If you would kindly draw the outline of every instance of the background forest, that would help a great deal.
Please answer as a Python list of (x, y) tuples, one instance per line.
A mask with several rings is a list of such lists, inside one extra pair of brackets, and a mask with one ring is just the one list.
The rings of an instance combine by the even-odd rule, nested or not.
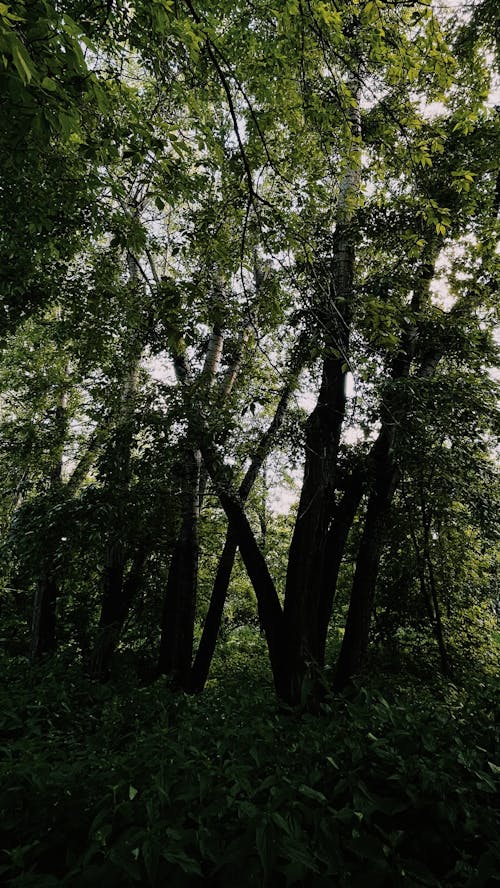
[(499, 14), (495, 0), (442, 4), (428, 0), (107, 0), (17, 0), (0, 4), (0, 286), (0, 630), (4, 683), (0, 693), (0, 882), (14, 886), (176, 885), (249, 886), (486, 886), (500, 883), (498, 417)]

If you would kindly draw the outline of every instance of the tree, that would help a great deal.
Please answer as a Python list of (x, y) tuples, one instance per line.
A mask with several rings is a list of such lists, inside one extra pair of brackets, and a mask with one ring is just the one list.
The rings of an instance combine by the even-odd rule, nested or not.
[[(458, 470), (460, 449), (468, 439), (459, 426), (470, 425), (482, 454), (491, 447), (494, 421), (472, 397), (446, 391), (448, 379), (473, 381), (489, 400), (494, 384), (487, 368), (494, 362), (495, 231), (499, 180), (490, 158), (498, 137), (498, 115), (487, 104), (492, 72), (481, 48), (492, 38), (491, 13), (486, 5), (465, 20), (421, 4), (287, 2), (280, 10), (263, 0), (249, 6), (215, 1), (200, 8), (190, 0), (182, 5), (163, 2), (69, 8), (58, 12), (62, 40), (37, 61), (40, 72), (52, 63), (70, 83), (78, 50), (67, 35), (92, 37), (88, 91), (65, 130), (51, 128), (48, 148), (41, 150), (32, 120), (23, 137), (30, 151), (1, 186), (11, 206), (40, 179), (34, 222), (26, 206), (2, 246), (21, 259), (9, 278), (7, 330), (44, 320), (61, 304), (65, 327), (64, 348), (77, 401), (71, 417), (66, 412), (64, 385), (54, 399), (54, 425), (47, 470), (50, 500), (66, 487), (81, 526), (93, 525), (84, 503), (101, 502), (96, 543), (73, 553), (62, 573), (97, 554), (88, 600), (96, 603), (96, 574), (101, 576), (101, 609), (92, 655), (94, 673), (106, 674), (119, 638), (141, 595), (148, 564), (158, 559), (166, 578), (159, 641), (159, 667), (185, 689), (201, 690), (208, 674), (238, 547), (253, 587), (277, 692), (293, 705), (324, 693), (326, 644), (338, 588), (345, 588), (347, 552), (355, 562), (334, 686), (340, 691), (366, 662), (379, 577), (386, 598), (394, 546), (401, 546), (393, 515), (402, 514), (411, 550), (405, 582), (418, 587), (439, 646), (442, 666), (450, 666), (433, 536), (454, 500), (424, 489), (447, 426), (458, 423), (448, 476)], [(273, 578), (261, 531), (249, 506), (252, 488), (286, 427), (303, 449), (303, 478), (283, 590)], [(203, 627), (196, 622), (200, 558), (200, 514), (215, 493), (228, 521), (224, 540)], [(80, 453), (86, 467), (77, 487), (65, 473), (72, 423), (84, 422), (86, 408), (96, 417)], [(37, 94), (39, 76), (29, 78), (13, 48), (6, 63), (27, 104)], [(296, 395), (307, 401), (308, 419), (292, 429), (290, 402)], [(153, 394), (146, 367), (151, 359), (163, 366), (161, 384)], [(30, 29), (7, 21), (16, 41), (30, 44)], [(36, 485), (28, 483), (27, 500), (37, 502)], [(83, 321), (83, 348), (76, 338), (77, 321)], [(446, 279), (446, 292), (439, 294), (438, 275)], [(193, 640), (199, 630), (201, 641), (193, 659)], [(47, 117), (59, 92), (47, 98)]]

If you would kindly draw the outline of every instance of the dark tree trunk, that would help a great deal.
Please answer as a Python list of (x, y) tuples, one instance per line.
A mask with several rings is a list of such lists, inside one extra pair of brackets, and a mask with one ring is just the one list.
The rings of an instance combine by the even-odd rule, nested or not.
[(433, 627), (434, 634), (437, 642), (440, 658), (441, 670), (444, 675), (449, 675), (450, 671), (450, 664), (445, 642), (441, 613), (435, 577), (434, 568), (430, 546), (430, 539), (431, 519), (426, 515), (425, 500), (425, 492), (422, 483), (420, 493), (424, 540), (423, 554), (424, 558), (424, 563), (427, 570), (428, 583), (432, 605)]
[(440, 656), (441, 670), (444, 675), (450, 675), (451, 671), (449, 658), (444, 638), (444, 634), (441, 613), (435, 581), (433, 566), (431, 561), (428, 562), (428, 568), (430, 583), (431, 597), (433, 606), (434, 618), (434, 631), (438, 646)]
[(182, 514), (180, 531), (175, 544), (170, 566), (163, 610), (158, 667), (158, 673), (172, 676), (176, 684), (183, 688), (188, 688), (192, 660), (197, 584), (199, 546), (198, 539), (200, 456), (199, 452), (187, 451), (182, 473)]
[(358, 551), (348, 613), (343, 640), (335, 672), (334, 687), (338, 691), (344, 688), (351, 677), (359, 671), (363, 664), (368, 650), (369, 634), (379, 564), (390, 505), (399, 480), (399, 468), (393, 464), (390, 443), (377, 458), (375, 483), (368, 501), (363, 531)]
[[(344, 688), (352, 676), (361, 669), (367, 654), (377, 578), (388, 514), (394, 494), (400, 479), (400, 472), (393, 455), (397, 427), (404, 419), (404, 411), (397, 407), (397, 398), (392, 398), (391, 391), (393, 383), (408, 378), (412, 362), (416, 354), (418, 339), (418, 318), (428, 296), (438, 249), (437, 244), (431, 244), (429, 255), (424, 258), (418, 270), (411, 305), (413, 318), (402, 335), (400, 347), (390, 365), (390, 383), (381, 405), (381, 430), (372, 450), (370, 459), (372, 466), (373, 479), (371, 491), (369, 495), (363, 530), (358, 552), (344, 636), (335, 672), (334, 687), (338, 690)], [(420, 375), (432, 375), (436, 365), (433, 358), (430, 365), (426, 363), (420, 370)]]
[[(106, 530), (107, 537), (106, 548), (106, 558), (103, 575), (101, 610), (97, 635), (90, 659), (90, 672), (96, 678), (102, 679), (106, 677), (128, 609), (124, 586), (125, 567), (130, 556), (127, 534), (127, 501), (131, 477), (131, 454), (134, 435), (133, 418), (140, 358), (142, 351), (142, 343), (137, 343), (123, 382), (120, 413), (117, 418), (110, 470), (107, 479), (107, 485), (113, 501), (113, 521)], [(135, 280), (135, 272), (130, 279)]]
[(101, 609), (98, 630), (91, 657), (90, 672), (93, 677), (101, 680), (107, 677), (112, 655), (118, 641), (119, 633), (123, 620), (122, 616), (123, 600), (123, 583), (125, 564), (122, 546), (110, 552), (104, 574)]
[(110, 559), (106, 572), (101, 611), (98, 631), (91, 657), (90, 666), (90, 671), (93, 677), (102, 680), (109, 675), (112, 659), (134, 600), (141, 586), (144, 565), (147, 557), (147, 551), (146, 546), (142, 546), (137, 551), (125, 579), (125, 563), (121, 552), (116, 553), (115, 559)]
[[(405, 494), (404, 484), (402, 488), (412, 542), (415, 554), (416, 564), (420, 588), (430, 625), (438, 645), (442, 674), (447, 675), (450, 671), (450, 665), (444, 637), (441, 615), (437, 594), (433, 567), (428, 545), (428, 525), (423, 514), (424, 536), (424, 558), (419, 547), (416, 534), (411, 515), (411, 508)], [(425, 570), (425, 561), (427, 561), (428, 570), (431, 589), (429, 590)], [(424, 513), (424, 504), (421, 499), (422, 513)], [(421, 497), (423, 492), (421, 487)]]
[(56, 613), (58, 594), (58, 586), (53, 574), (47, 572), (38, 582), (35, 594), (32, 623), (30, 656), (32, 661), (38, 660), (45, 655), (53, 653), (56, 648)]
[(322, 666), (324, 661), (325, 616), (332, 598), (331, 581), (336, 579), (332, 570), (335, 560), (329, 553), (329, 530), (335, 508), (335, 492), (337, 480), (337, 464), (341, 432), (345, 414), (347, 358), (349, 343), (349, 329), (352, 310), (352, 292), (354, 261), (354, 251), (346, 225), (339, 225), (336, 234), (328, 297), (318, 312), (318, 318), (325, 332), (325, 343), (328, 353), (323, 365), (322, 380), (317, 404), (307, 422), (306, 431), (304, 476), (297, 517), (291, 544), (287, 572), (284, 614), (294, 688), (293, 695), (299, 700), (302, 693), (301, 686), (309, 667)]
[(277, 593), (263, 554), (260, 549), (240, 502), (226, 491), (219, 490), (220, 501), (228, 518), (229, 524), (234, 531), (245, 566), (257, 598), (259, 621), (266, 638), (275, 687), (278, 696), (286, 702), (293, 703), (294, 698), (290, 683), (290, 678), (287, 659), (287, 649), (283, 614)]
[[(277, 695), (286, 702), (290, 702), (290, 688), (286, 654), (283, 614), (277, 593), (264, 556), (258, 545), (240, 499), (237, 494), (230, 489), (226, 470), (221, 466), (215, 453), (209, 445), (205, 443), (202, 449), (203, 460), (227, 517), (229, 526), (237, 541), (243, 561), (256, 595), (261, 628), (265, 633), (275, 688)], [(209, 439), (205, 435), (205, 442)]]
[(323, 579), (324, 584), (320, 598), (318, 614), (318, 663), (325, 664), (325, 652), (328, 629), (332, 611), (340, 568), (346, 547), (348, 536), (359, 507), (364, 487), (364, 478), (361, 472), (355, 472), (349, 480), (348, 485), (336, 508), (333, 521), (329, 529), (326, 544), (325, 569)]
[[(208, 610), (200, 642), (193, 665), (190, 680), (190, 690), (194, 693), (201, 692), (205, 685), (214, 653), (231, 576), (238, 545), (237, 538), (232, 528), (228, 527), (226, 538), (218, 566)], [(261, 438), (239, 490), (240, 499), (243, 504), (248, 497), (277, 433), (283, 422), (290, 397), (296, 385), (303, 360), (303, 343), (300, 343), (297, 356), (291, 369), (291, 378), (284, 387), (271, 424)]]
[(189, 690), (193, 693), (200, 693), (203, 689), (207, 680), (220, 628), (224, 608), (235, 558), (238, 546), (236, 537), (232, 531), (228, 530), (222, 553), (219, 560), (209, 605), (200, 641), (193, 664), (190, 677)]

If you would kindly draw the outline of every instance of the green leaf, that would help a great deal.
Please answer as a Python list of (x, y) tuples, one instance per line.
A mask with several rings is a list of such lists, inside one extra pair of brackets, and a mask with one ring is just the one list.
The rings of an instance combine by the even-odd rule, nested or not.
[(298, 788), (300, 793), (306, 797), (312, 799), (316, 801), (326, 802), (327, 800), (324, 794), (305, 784), (300, 784)]
[(21, 79), (25, 85), (29, 84), (35, 72), (30, 57), (23, 46), (17, 38), (12, 48), (12, 54), (14, 63)]
[(51, 92), (57, 91), (57, 85), (55, 81), (51, 78), (45, 75), (41, 83), (41, 87)]

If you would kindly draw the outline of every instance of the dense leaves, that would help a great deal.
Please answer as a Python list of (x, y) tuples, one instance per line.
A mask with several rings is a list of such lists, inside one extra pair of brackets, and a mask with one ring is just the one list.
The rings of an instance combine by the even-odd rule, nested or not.
[(231, 679), (212, 685), (202, 698), (175, 697), (164, 683), (132, 691), (127, 683), (97, 687), (83, 680), (78, 670), (42, 669), (28, 676), (22, 663), (10, 668), (11, 686), (2, 696), (2, 741), (4, 753), (1, 802), (3, 831), (2, 874), (9, 885), (152, 885), (168, 884), (258, 885), (477, 885), (494, 884), (500, 860), (497, 807), (500, 752), (498, 732), (498, 687), (476, 681), (463, 691), (444, 684), (436, 695), (421, 687), (402, 684), (367, 688), (350, 699), (325, 701), (321, 715), (306, 717), (275, 709), (268, 696), (268, 677), (230, 660)]
[(497, 102), (498, 17), (491, 1), (456, 6), (399, 0), (247, 1), (0, 2), (0, 288), (0, 629), (8, 684), (0, 701), (2, 746), (0, 878), (12, 885), (408, 885), (487, 886), (498, 876), (498, 733), (495, 727), (498, 666), (498, 337), (499, 116)]

